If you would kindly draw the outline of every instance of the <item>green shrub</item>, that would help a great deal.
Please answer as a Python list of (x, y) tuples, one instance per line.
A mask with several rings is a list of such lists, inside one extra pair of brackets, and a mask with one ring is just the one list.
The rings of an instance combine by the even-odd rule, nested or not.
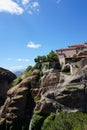
[(49, 64), (46, 64), (46, 69), (49, 69)]
[(55, 114), (53, 113), (51, 113), (50, 116), (49, 116), (45, 119), (42, 127), (41, 130), (46, 130), (48, 127), (50, 130), (50, 126), (53, 121), (55, 118)]
[(33, 68), (36, 69), (41, 69), (41, 63), (37, 62)]
[(19, 77), (15, 80), (14, 85), (20, 84), (19, 83), (23, 80), (21, 79), (23, 78)]
[(27, 78), (30, 74), (31, 76), (31, 73), (34, 71), (32, 69), (28, 71), (24, 71), (26, 72), (24, 73)]
[[(42, 112), (40, 111), (36, 111), (38, 112), (35, 112), (32, 118), (31, 125), (31, 130), (87, 130), (87, 114), (79, 112), (75, 113), (67, 113), (61, 112), (56, 115), (53, 113), (52, 113), (46, 118)], [(17, 122), (12, 123), (9, 130), (28, 130), (28, 126), (27, 128), (24, 120), (17, 121), (19, 120), (15, 121)]]
[(31, 76), (32, 71), (33, 73), (34, 68), (32, 66), (28, 66), (24, 73), (27, 78), (30, 74)]
[(32, 68), (32, 66), (28, 66), (26, 70), (25, 71), (25, 72), (29, 72)]
[(55, 108), (56, 106), (56, 110), (57, 108), (60, 112), (62, 108), (62, 104), (59, 103), (59, 102), (57, 102)]
[(40, 116), (40, 112), (36, 112), (36, 114), (35, 112), (32, 118), (31, 125), (31, 130), (40, 130), (44, 120), (44, 118), (41, 114)]
[(50, 116), (45, 120), (42, 127), (41, 126), (41, 130), (87, 130), (87, 114), (85, 114), (80, 112), (74, 113), (64, 113), (62, 112), (58, 114), (54, 117), (56, 118), (51, 119)]

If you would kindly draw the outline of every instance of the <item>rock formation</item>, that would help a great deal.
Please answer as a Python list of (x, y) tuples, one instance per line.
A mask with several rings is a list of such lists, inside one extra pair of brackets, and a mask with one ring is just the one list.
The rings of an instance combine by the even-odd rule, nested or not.
[[(7, 94), (7, 98), (4, 104), (4, 105), (1, 109), (0, 117), (0, 121), (3, 121), (3, 123), (1, 123), (6, 125), (4, 126), (6, 126), (8, 130), (9, 130), (12, 126), (14, 130), (15, 129), (22, 130), (22, 126), (23, 127), (27, 130), (29, 126), (29, 123), (33, 112), (34, 106), (35, 108), (35, 103), (32, 95), (31, 94), (33, 90), (31, 90), (32, 86), (34, 89), (34, 87), (36, 88), (38, 84), (38, 81), (39, 71), (36, 71), (36, 70), (31, 74), (32, 75), (28, 77), (23, 79), (18, 85), (14, 86), (10, 89), (9, 90)], [(2, 124), (2, 128), (4, 129), (3, 126)]]
[[(49, 113), (53, 111), (54, 112), (59, 111), (57, 107), (56, 106), (58, 102), (63, 110), (64, 111), (65, 111), (67, 107), (67, 112), (70, 108), (72, 112), (73, 108), (75, 111), (75, 109), (79, 111), (87, 111), (85, 108), (87, 107), (86, 104), (86, 90), (87, 72), (85, 68), (86, 64), (82, 63), (84, 64), (84, 67), (77, 70), (79, 71), (72, 75), (67, 75), (67, 73), (58, 72), (58, 70), (50, 70), (44, 74), (43, 78), (42, 76), (41, 88), (42, 86), (41, 93), (41, 98), (40, 102), (36, 105), (35, 109), (45, 111), (45, 113)], [(48, 110), (47, 112), (47, 108), (48, 106)], [(80, 62), (84, 62), (84, 59), (83, 61)], [(85, 63), (87, 63), (86, 61)], [(46, 112), (45, 110), (46, 108)], [(41, 105), (38, 105), (39, 104)]]
[[(86, 70), (87, 59), (84, 59), (75, 64), (74, 70), (75, 68), (76, 70), (73, 74), (69, 75), (66, 74), (68, 73), (58, 72), (58, 70), (50, 70), (44, 74), (43, 78), (42, 76), (41, 86), (41, 90), (40, 95), (41, 97), (38, 103), (36, 104), (35, 111), (39, 111), (44, 114), (42, 114), (44, 118), (45, 121), (46, 117), (46, 116), (43, 115), (50, 115), (52, 112), (56, 114), (61, 111), (69, 113), (72, 112), (76, 112), (78, 111), (87, 113), (87, 79), (87, 68)], [(33, 121), (35, 124), (35, 119), (33, 116), (31, 123), (31, 129), (29, 130), (33, 130), (34, 129), (33, 125)], [(77, 63), (79, 67), (78, 66), (78, 71), (77, 68)], [(35, 130), (38, 130), (38, 127), (37, 129)], [(81, 64), (81, 68), (80, 66)], [(36, 121), (37, 123), (37, 120)], [(38, 123), (37, 124), (38, 126)], [(39, 128), (40, 129), (40, 126)]]
[(4, 102), (7, 96), (7, 91), (10, 89), (12, 81), (16, 78), (16, 75), (11, 72), (10, 71), (3, 68), (0, 68), (0, 106), (3, 105)]
[[(72, 74), (71, 72), (68, 76), (67, 71), (63, 71), (63, 72), (57, 69), (53, 68), (43, 72), (43, 74), (41, 77), (40, 74), (41, 70), (35, 70), (28, 76), (21, 76), (22, 79), (19, 84), (18, 84), (14, 86), (8, 91), (7, 98), (4, 104), (1, 108), (0, 115), (0, 121), (2, 125), (0, 125), (0, 127), (6, 126), (8, 129), (9, 130), (11, 126), (13, 128), (12, 130), (16, 129), (21, 130), (24, 128), (24, 130), (28, 130), (28, 127), (31, 128), (29, 130), (39, 130), (35, 128), (33, 128), (36, 124), (37, 126), (40, 125), (40, 128), (46, 118), (52, 113), (56, 114), (62, 111), (67, 113), (80, 111), (83, 112), (87, 113), (87, 65), (87, 59), (82, 59), (81, 61), (69, 64), (72, 66)], [(35, 115), (36, 112), (40, 113), (40, 115), (37, 114)], [(36, 116), (39, 118), (38, 120), (36, 120)], [(66, 69), (64, 70), (67, 70), (67, 66)], [(41, 123), (39, 120), (40, 118)], [(35, 124), (35, 125), (33, 124), (34, 122)], [(30, 123), (30, 127), (29, 126)]]

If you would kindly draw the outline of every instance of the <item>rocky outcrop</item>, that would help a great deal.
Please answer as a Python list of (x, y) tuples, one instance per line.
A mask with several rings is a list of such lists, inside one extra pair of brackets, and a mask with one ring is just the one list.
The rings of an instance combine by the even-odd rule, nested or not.
[[(13, 122), (12, 125), (16, 127), (13, 129), (16, 129), (22, 130), (23, 129), (21, 128), (25, 126), (25, 130), (28, 130), (29, 122), (31, 125), (32, 127), (33, 117), (30, 123), (31, 116), (32, 118), (33, 111), (34, 109), (34, 113), (37, 111), (39, 111), (41, 115), (38, 118), (43, 120), (42, 121), (41, 124), (47, 117), (52, 112), (56, 114), (61, 111), (68, 113), (73, 112), (79, 111), (87, 113), (87, 67), (87, 59), (85, 59), (81, 60), (81, 61), (70, 64), (72, 67), (73, 73), (69, 74), (71, 75), (66, 75), (68, 74), (61, 71), (61, 72), (57, 69), (50, 69), (44, 72), (42, 78), (40, 75), (40, 71), (38, 70), (34, 70), (31, 74), (31, 75), (26, 78), (24, 75), (23, 78), (21, 82), (17, 85), (13, 87), (8, 91), (8, 95), (5, 103), (1, 109), (0, 114), (0, 122), (2, 122), (6, 123), (8, 128), (11, 126), (11, 122)], [(35, 121), (36, 119), (37, 113), (34, 117)], [(37, 125), (38, 119), (37, 118), (37, 122), (33, 122)], [(29, 130), (33, 130), (31, 126)], [(18, 122), (20, 125), (16, 125)], [(75, 72), (74, 70), (75, 67)], [(36, 102), (36, 106), (35, 104)]]
[[(63, 112), (67, 114), (73, 112), (78, 112), (76, 111), (87, 113), (87, 79), (85, 65), (86, 65), (85, 63), (82, 69), (81, 68), (77, 70), (79, 71), (75, 71), (75, 73), (71, 75), (68, 75), (61, 72), (59, 72), (56, 70), (50, 70), (46, 72), (42, 78), (41, 83), (41, 88), (40, 95), (41, 97), (39, 101), (38, 101), (34, 110), (34, 114), (31, 121), (30, 125), (30, 129), (28, 130), (41, 130), (41, 129), (43, 126), (44, 122), (48, 123), (48, 118), (50, 114), (51, 113), (55, 113), (55, 115), (60, 112)], [(39, 111), (38, 115), (37, 112), (37, 111)], [(36, 128), (35, 126), (39, 126)], [(84, 68), (84, 72), (83, 70)], [(39, 119), (40, 117), (40, 121)], [(34, 123), (35, 125), (34, 127)], [(49, 126), (49, 123), (48, 124)]]
[[(35, 108), (35, 110), (39, 110), (42, 109), (40, 110), (47, 112), (45, 113), (49, 112), (50, 113), (53, 109), (54, 112), (53, 106), (55, 106), (51, 104), (53, 104), (53, 101), (52, 101), (54, 98), (54, 94), (56, 90), (57, 92), (57, 86), (59, 83), (60, 76), (60, 72), (57, 70), (52, 69), (46, 72), (45, 73), (41, 80), (41, 89), (40, 93), (41, 99), (39, 103), (38, 102)], [(55, 101), (54, 103), (55, 105)], [(48, 112), (47, 110), (48, 108)], [(50, 110), (51, 108), (51, 111)]]
[(12, 81), (16, 78), (16, 75), (11, 72), (10, 71), (3, 68), (0, 68), (0, 106), (3, 105), (4, 102), (7, 96), (7, 91), (10, 89)]
[(70, 72), (71, 71), (70, 66), (70, 64), (66, 64), (64, 67), (63, 65), (62, 72)]
[(35, 106), (35, 104), (32, 94), (31, 95), (32, 91), (31, 88), (37, 87), (38, 83), (38, 80), (39, 72), (40, 71), (36, 70), (31, 74), (32, 75), (22, 80), (18, 85), (14, 86), (10, 89), (9, 90), (7, 94), (7, 98), (2, 108), (1, 107), (0, 118), (0, 122), (4, 119), (5, 124), (7, 127), (7, 129), (11, 129), (9, 128), (12, 127), (15, 129), (22, 130), (22, 127), (25, 127), (26, 130), (28, 129), (30, 120), (33, 112), (33, 110)]
[(0, 67), (0, 80), (7, 80), (8, 82), (8, 84), (13, 81), (16, 77), (17, 76), (10, 71)]
[(80, 64), (84, 67), (80, 68), (78, 66), (78, 71), (75, 71), (75, 73), (70, 75), (65, 74), (56, 70), (51, 70), (45, 73), (43, 77), (42, 76), (41, 88), (42, 86), (41, 93), (41, 99), (38, 103), (35, 108), (35, 110), (40, 110), (45, 112), (43, 113), (48, 113), (48, 114), (52, 112), (56, 113), (56, 112), (60, 111), (60, 108), (63, 111), (73, 111), (75, 110), (87, 112), (87, 103), (86, 105), (87, 99), (87, 95), (86, 91), (87, 86), (86, 81), (87, 83), (87, 73), (86, 68), (87, 60), (85, 59), (79, 62), (81, 62)]

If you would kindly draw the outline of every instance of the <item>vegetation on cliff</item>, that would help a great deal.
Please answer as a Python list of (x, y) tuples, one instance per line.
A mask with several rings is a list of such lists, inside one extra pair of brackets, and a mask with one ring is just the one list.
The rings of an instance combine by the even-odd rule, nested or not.
[(44, 56), (38, 56), (33, 60), (37, 63), (40, 62), (38, 63), (43, 62), (50, 62), (54, 61), (52, 62), (58, 61), (58, 58), (56, 54), (52, 49), (51, 51), (48, 55)]
[[(37, 114), (35, 114), (31, 125), (31, 130), (86, 130), (87, 128), (87, 114), (79, 112), (73, 113), (67, 113), (61, 112), (56, 115), (53, 113), (50, 114), (44, 121), (42, 120), (42, 121), (39, 119), (44, 119), (45, 118)], [(43, 123), (41, 122), (43, 121)]]
[[(8, 128), (8, 130), (37, 130), (86, 130), (87, 128), (87, 97), (87, 85), (82, 82), (82, 79), (87, 80), (87, 70), (86, 72), (87, 64), (87, 58), (82, 61), (73, 63), (74, 64), (67, 64), (64, 68), (60, 69), (60, 65), (57, 57), (55, 53), (56, 52), (51, 51), (47, 56), (38, 56), (35, 60), (36, 63), (35, 66), (28, 66), (25, 72), (13, 82), (13, 86), (11, 86), (12, 88), (8, 91), (7, 96), (6, 102), (5, 102), (1, 117), (0, 124), (1, 122), (0, 129), (4, 130)], [(4, 116), (4, 122), (3, 124), (2, 120)], [(30, 129), (29, 128), (29, 123), (30, 125)], [(72, 74), (71, 72), (72, 69)]]

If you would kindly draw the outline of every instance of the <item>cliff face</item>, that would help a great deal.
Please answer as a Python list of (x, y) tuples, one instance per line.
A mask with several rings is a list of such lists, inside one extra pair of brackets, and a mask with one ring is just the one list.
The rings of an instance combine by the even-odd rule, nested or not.
[[(76, 65), (76, 69), (74, 65), (74, 67), (73, 71), (75, 71), (72, 75), (71, 72), (68, 76), (68, 74), (65, 70), (65, 72), (58, 72), (58, 70), (51, 70), (42, 77), (42, 82), (41, 86), (42, 86), (41, 94), (41, 98), (40, 103), (42, 104), (39, 108), (40, 109), (44, 111), (44, 108), (42, 106), (46, 106), (50, 101), (51, 106), (55, 107), (54, 108), (54, 110), (52, 109), (54, 111), (58, 110), (58, 108), (56, 108), (56, 104), (59, 103), (61, 105), (61, 109), (65, 110), (63, 111), (70, 109), (72, 112), (73, 108), (75, 111), (75, 109), (79, 111), (87, 111), (86, 109), (87, 107), (86, 100), (87, 102), (87, 69), (86, 65), (87, 63), (87, 59), (85, 59), (75, 64), (78, 64), (78, 70)], [(35, 109), (38, 109), (38, 103)], [(48, 114), (50, 112), (49, 108), (48, 110)], [(71, 65), (73, 68), (72, 64)]]
[(7, 96), (7, 91), (11, 88), (11, 84), (16, 77), (16, 75), (11, 72), (10, 71), (3, 68), (0, 68), (0, 106), (3, 105), (4, 102)]
[[(30, 130), (36, 130), (41, 129), (39, 130), (44, 130), (43, 127), (45, 121), (47, 124), (48, 116), (52, 113), (58, 114), (57, 113), (63, 112), (67, 113), (78, 112), (82, 112), (87, 113), (87, 69), (86, 65), (87, 63), (87, 59), (85, 59), (78, 62), (71, 64), (70, 63), (70, 67), (72, 67), (72, 73), (65, 70), (65, 72), (60, 72), (57, 70), (50, 70), (44, 74), (44, 75), (41, 80), (41, 89), (40, 94), (41, 98), (40, 99), (36, 105), (35, 110), (33, 117), (31, 121)], [(37, 112), (37, 111), (39, 111), (38, 115)], [(38, 126), (40, 127), (36, 127), (36, 125)], [(52, 118), (53, 117), (48, 117), (50, 118)], [(41, 118), (40, 120), (38, 119)], [(49, 123), (48, 124), (49, 126)]]
[[(40, 70), (35, 70), (28, 76), (27, 77), (23, 75), (21, 80), (20, 83), (14, 86), (10, 89), (9, 90), (7, 94), (7, 98), (4, 104), (1, 109), (0, 116), (0, 122), (2, 123), (1, 127), (6, 126), (9, 130), (11, 125), (14, 129), (22, 130), (23, 126), (24, 130), (28, 130), (28, 126), (30, 130), (42, 130), (43, 123), (51, 113), (58, 114), (56, 113), (64, 112), (68, 113), (75, 112), (80, 111), (78, 112), (83, 112), (87, 113), (87, 65), (87, 59), (85, 59), (78, 62), (68, 65), (68, 69), (66, 72), (66, 69), (61, 71), (57, 69), (50, 69), (44, 72), (43, 76), (41, 75), (40, 77)], [(71, 71), (71, 72), (68, 71), (72, 70)], [(30, 128), (29, 126), (30, 123)]]
[(20, 83), (14, 86), (10, 89), (9, 90), (7, 94), (7, 98), (4, 104), (1, 109), (0, 118), (1, 123), (2, 121), (1, 125), (2, 123), (1, 128), (3, 129), (7, 129), (3, 127), (5, 126), (10, 130), (11, 127), (13, 127), (13, 129), (23, 130), (22, 129), (23, 126), (26, 130), (28, 129), (30, 120), (33, 113), (33, 110), (35, 106), (35, 103), (32, 95), (31, 92), (32, 91), (31, 88), (34, 87), (36, 88), (38, 84), (38, 81), (39, 71), (34, 71), (31, 76), (28, 77), (23, 79), (22, 80)]

